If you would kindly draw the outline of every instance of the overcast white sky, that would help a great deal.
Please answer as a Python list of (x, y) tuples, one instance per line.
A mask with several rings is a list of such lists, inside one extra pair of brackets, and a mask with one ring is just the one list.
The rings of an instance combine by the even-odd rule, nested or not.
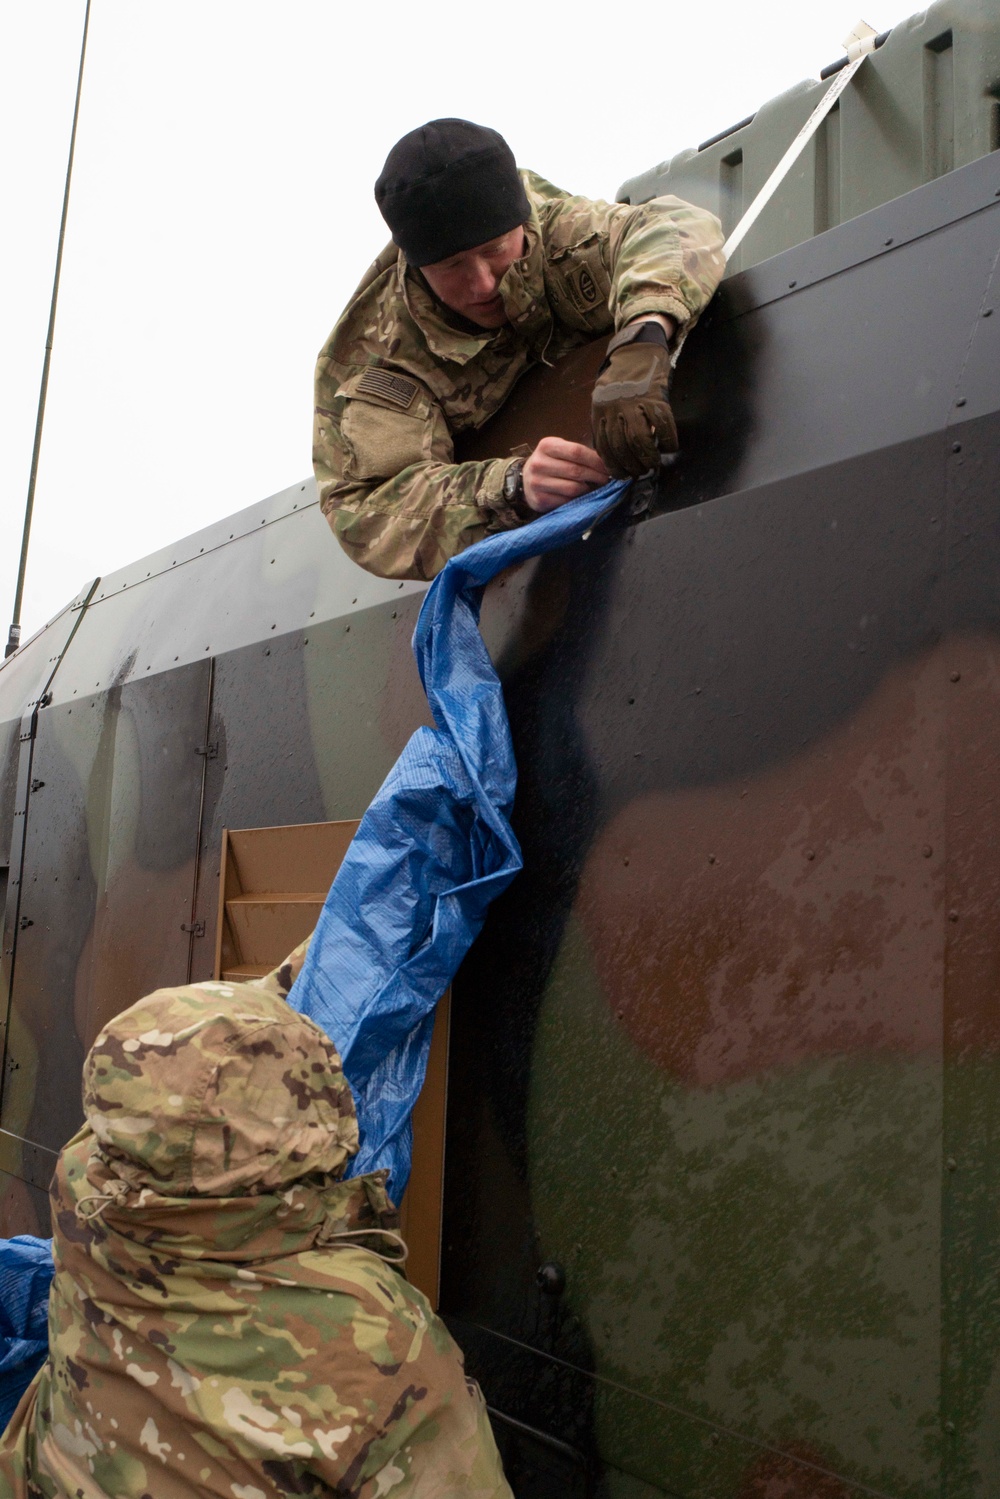
[[(66, 602), (81, 584), (302, 478), (310, 469), (311, 381), (315, 354), (366, 266), (387, 238), (371, 190), (388, 148), (403, 132), (432, 117), (458, 114), (493, 126), (506, 135), (518, 159), (570, 190), (611, 199), (622, 181), (725, 127), (841, 55), (861, 0), (747, 0), (697, 7), (668, 0), (576, 4), (411, 3), (347, 4), (326, 0), (93, 0), (80, 128), (23, 618), (26, 636)], [(85, 0), (0, 0), (0, 198), (5, 226), (0, 283), (0, 650), (10, 620)], [(865, 18), (881, 32), (919, 7), (899, 0), (865, 0)]]

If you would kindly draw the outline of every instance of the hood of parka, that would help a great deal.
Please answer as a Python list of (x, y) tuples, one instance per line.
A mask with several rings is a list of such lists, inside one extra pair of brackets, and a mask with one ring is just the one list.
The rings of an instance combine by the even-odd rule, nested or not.
[(336, 1180), (358, 1148), (358, 1128), (353, 1099), (335, 1047), (312, 1021), (296, 1013), (265, 984), (205, 984), (160, 990), (140, 1000), (102, 1028), (87, 1057), (83, 1075), (84, 1112), (100, 1153), (114, 1173), (138, 1188), (147, 1187), (171, 1197), (237, 1197), (275, 1191), (316, 1172)]

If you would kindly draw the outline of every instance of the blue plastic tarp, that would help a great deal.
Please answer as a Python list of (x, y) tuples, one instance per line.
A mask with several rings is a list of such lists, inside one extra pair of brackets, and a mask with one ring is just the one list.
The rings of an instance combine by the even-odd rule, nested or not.
[[(411, 1116), (425, 1074), (435, 1008), (485, 919), (486, 911), (521, 867), (520, 849), (510, 824), (516, 781), (516, 767), (501, 687), (478, 629), (483, 589), (501, 570), (579, 539), (621, 499), (626, 483), (617, 481), (520, 529), (485, 539), (449, 562), (426, 594), (412, 644), (437, 728), (416, 731), (364, 816), (326, 900), (309, 952), (288, 1002), (321, 1025), (339, 1049), (357, 1105), (361, 1140), (353, 1175), (388, 1167), (391, 1193), (400, 1200), (409, 1176), (412, 1145)], [(0, 1242), (0, 1432), (5, 1426), (47, 1352), (47, 1307), (52, 1273), (51, 1241), (25, 1236)]]
[(288, 1001), (323, 1027), (339, 1050), (357, 1104), (361, 1141), (353, 1175), (388, 1167), (391, 1195), (399, 1201), (408, 1181), (412, 1148), (411, 1113), (424, 1081), (435, 1007), (481, 928), (489, 905), (522, 867), (520, 849), (510, 823), (516, 783), (516, 766), (501, 686), (478, 629), (484, 586), (503, 569), (581, 538), (621, 498), (627, 483), (616, 481), (521, 528), (487, 538), (449, 561), (427, 592), (414, 633), (413, 648), (436, 727), (417, 729), (365, 814), (328, 895), (301, 972)]
[(51, 1240), (19, 1235), (11, 1240), (0, 1240), (0, 1433), (5, 1429), (24, 1391), (47, 1356), (47, 1323), (49, 1290), (53, 1274)]

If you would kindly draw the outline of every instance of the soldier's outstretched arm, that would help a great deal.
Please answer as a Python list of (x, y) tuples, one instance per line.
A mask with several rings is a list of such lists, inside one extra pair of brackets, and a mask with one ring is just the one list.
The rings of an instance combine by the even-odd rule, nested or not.
[[(716, 289), (725, 269), (722, 230), (716, 216), (674, 197), (661, 197), (639, 206), (591, 204), (595, 225), (603, 218), (602, 242), (608, 279), (608, 307), (616, 328), (594, 389), (592, 419), (595, 448), (614, 477), (638, 477), (658, 467), (662, 455), (677, 450), (677, 432), (668, 399), (672, 360)], [(581, 226), (574, 221), (588, 213), (578, 205), (559, 210), (570, 219), (569, 233), (579, 234)], [(558, 222), (552, 232), (566, 234), (567, 226)]]
[(428, 391), (413, 380), (405, 379), (407, 406), (363, 388), (364, 370), (343, 382), (322, 357), (318, 368), (313, 457), (322, 510), (344, 549), (356, 563), (382, 577), (430, 580), (451, 556), (490, 533), (520, 525), (528, 516), (504, 499), (503, 486), (510, 459), (455, 463), (451, 436), (443, 412)]
[(658, 313), (674, 320), (680, 333), (687, 334), (716, 291), (725, 269), (722, 226), (714, 214), (670, 195), (633, 207), (618, 204), (610, 229), (609, 244), (611, 267), (611, 306), (617, 330), (640, 317)]
[(637, 318), (657, 314), (672, 320), (680, 332), (689, 330), (710, 300), (725, 272), (722, 228), (715, 214), (673, 196), (662, 196), (638, 205), (605, 202), (566, 194), (532, 173), (528, 176), (539, 201), (539, 216), (550, 255), (562, 266), (569, 267), (567, 292), (554, 288), (569, 313), (580, 300), (607, 305), (616, 331)]

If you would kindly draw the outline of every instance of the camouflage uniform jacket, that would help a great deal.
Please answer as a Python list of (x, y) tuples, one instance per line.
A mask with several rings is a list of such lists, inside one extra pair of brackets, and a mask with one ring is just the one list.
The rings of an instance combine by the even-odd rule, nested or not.
[(521, 173), (532, 209), (524, 256), (510, 267), (499, 287), (509, 320), (500, 330), (481, 330), (447, 312), (393, 244), (376, 259), (318, 357), (313, 461), (323, 510), (348, 554), (368, 570), (385, 577), (430, 579), (453, 554), (487, 534), (518, 525), (524, 519), (503, 499), (503, 482), (510, 459), (455, 463), (452, 438), (481, 425), (504, 403), (519, 377), (532, 365), (549, 361), (646, 313), (667, 314), (687, 332), (710, 299), (724, 271), (721, 228), (713, 215), (669, 196), (635, 207), (569, 196), (530, 171)]
[(290, 1011), (280, 995), (293, 976), (285, 971), (280, 984), (206, 985), (159, 991), (120, 1015), (98, 1036), (84, 1067), (85, 1126), (61, 1153), (52, 1189), (56, 1272), (50, 1302), (50, 1356), (18, 1407), (0, 1446), (0, 1492), (8, 1499), (194, 1499), (271, 1499), (289, 1494), (375, 1499), (444, 1494), (510, 1499), (478, 1386), (465, 1379), (460, 1353), (424, 1297), (387, 1263), (400, 1244), (381, 1174), (339, 1181), (358, 1140), (354, 1105), (335, 1049), (312, 1022)]

